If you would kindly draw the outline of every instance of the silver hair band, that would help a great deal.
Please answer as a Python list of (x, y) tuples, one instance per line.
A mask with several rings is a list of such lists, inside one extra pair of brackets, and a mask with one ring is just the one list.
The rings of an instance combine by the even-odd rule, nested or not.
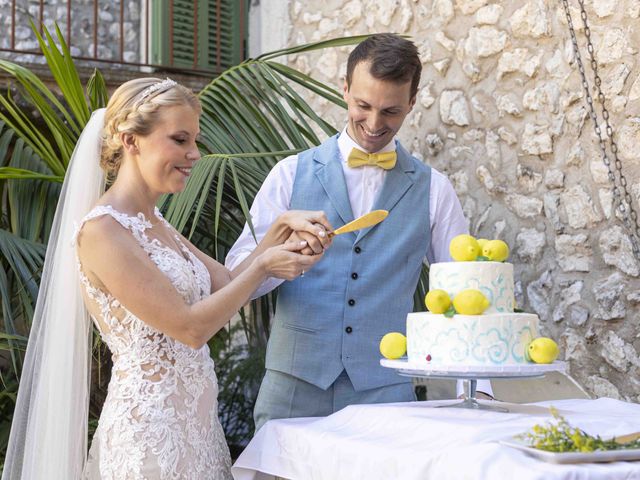
[(140, 101), (144, 101), (147, 97), (154, 93), (158, 91), (162, 91), (167, 90), (172, 87), (177, 85), (177, 82), (168, 78), (162, 81), (152, 85), (146, 88), (142, 93), (140, 97)]

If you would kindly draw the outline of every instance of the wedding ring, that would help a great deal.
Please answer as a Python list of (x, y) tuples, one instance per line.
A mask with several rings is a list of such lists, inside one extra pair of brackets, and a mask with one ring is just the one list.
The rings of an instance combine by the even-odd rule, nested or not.
[(303, 269), (300, 275), (302, 277), (304, 277), (305, 272)]

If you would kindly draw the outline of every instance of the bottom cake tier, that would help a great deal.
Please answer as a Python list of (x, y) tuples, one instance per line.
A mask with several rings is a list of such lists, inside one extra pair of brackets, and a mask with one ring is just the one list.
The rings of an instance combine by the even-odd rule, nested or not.
[(483, 315), (461, 315), (457, 314), (450, 318), (440, 314), (421, 312), (407, 315), (407, 354), (410, 362), (422, 362), (447, 365), (499, 365), (527, 363), (525, 352), (527, 345), (538, 336), (538, 315), (523, 313), (502, 313)]

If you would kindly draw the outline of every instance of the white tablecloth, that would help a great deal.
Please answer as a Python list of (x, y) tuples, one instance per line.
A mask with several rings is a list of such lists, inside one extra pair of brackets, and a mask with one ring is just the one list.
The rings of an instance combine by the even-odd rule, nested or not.
[(606, 437), (640, 431), (640, 405), (604, 398), (596, 400), (562, 400), (515, 406), (516, 412), (502, 413), (464, 409), (432, 408), (438, 405), (456, 403), (449, 401), (418, 402), (399, 404), (364, 405), (350, 406), (328, 417), (275, 420), (265, 424), (238, 459), (232, 470), (235, 480), (267, 480), (273, 475), (295, 480), (416, 480), (435, 479), (442, 480), (489, 479), (542, 480), (623, 480), (640, 479), (640, 462), (625, 462), (560, 465), (543, 462), (513, 448), (499, 444), (498, 440), (527, 431), (534, 425), (551, 419), (547, 407), (553, 404), (572, 425), (591, 433)]

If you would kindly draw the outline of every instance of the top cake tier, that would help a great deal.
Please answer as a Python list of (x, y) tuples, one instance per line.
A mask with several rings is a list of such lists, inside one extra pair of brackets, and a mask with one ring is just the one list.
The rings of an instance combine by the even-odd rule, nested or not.
[(513, 265), (508, 263), (485, 261), (478, 262), (449, 262), (432, 264), (429, 273), (429, 290), (441, 289), (447, 292), (451, 298), (464, 289), (476, 289), (482, 292), (491, 304), (484, 313), (513, 312), (514, 308), (514, 292)]

